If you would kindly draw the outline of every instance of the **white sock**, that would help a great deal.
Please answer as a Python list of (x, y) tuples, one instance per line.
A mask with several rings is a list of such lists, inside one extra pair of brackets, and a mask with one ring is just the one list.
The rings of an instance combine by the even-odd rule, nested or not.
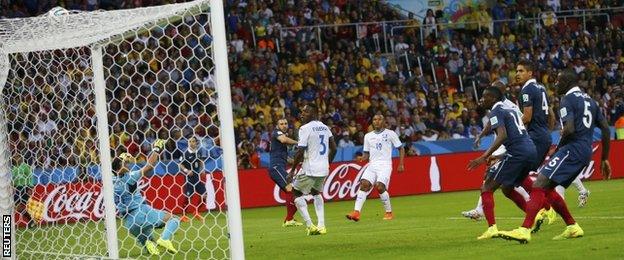
[(583, 184), (580, 178), (576, 178), (572, 183), (582, 195), (582, 193), (587, 193), (587, 190)]
[(475, 209), (478, 213), (482, 215), (484, 214), (483, 209), (482, 200), (480, 195), (479, 198), (477, 205)]
[(318, 225), (316, 226), (320, 227), (318, 228), (325, 227), (324, 218), (324, 201), (321, 195), (315, 195), (314, 198), (314, 206), (315, 208), (318, 221)]
[(514, 190), (518, 192), (518, 193), (522, 195), (525, 200), (525, 201), (529, 201), (530, 200), (530, 196), (527, 192), (522, 186), (517, 186), (519, 187), (515, 187)]
[(384, 207), (386, 212), (392, 212), (390, 200), (390, 197), (387, 191), (383, 191), (385, 192), (380, 194), (380, 199), (383, 204)]
[(555, 191), (563, 198), (565, 198), (564, 193), (565, 195), (565, 188), (563, 186), (559, 185), (555, 187)]
[(364, 191), (358, 189), (356, 197), (354, 210), (357, 211), (361, 211), (362, 208), (365, 201), (366, 201), (368, 193)]
[(309, 227), (313, 224), (312, 223), (308, 210), (307, 203), (304, 197), (302, 195), (294, 200), (295, 204), (307, 227)]

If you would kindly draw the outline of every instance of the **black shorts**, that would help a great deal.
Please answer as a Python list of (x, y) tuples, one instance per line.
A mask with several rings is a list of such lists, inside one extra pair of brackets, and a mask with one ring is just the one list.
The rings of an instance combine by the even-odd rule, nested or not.
[(557, 184), (567, 188), (577, 177), (584, 168), (589, 164), (591, 157), (589, 156), (579, 154), (568, 146), (563, 146), (556, 153), (552, 155), (547, 163), (541, 168), (539, 173), (545, 176)]
[(535, 163), (535, 154), (529, 152), (528, 156), (518, 157), (520, 156), (512, 156), (508, 154), (497, 163), (488, 168), (487, 173), (487, 178), (493, 179), (498, 183), (505, 187), (515, 187), (519, 186), (533, 168)]
[(205, 184), (200, 180), (200, 175), (196, 173), (195, 174), (186, 176), (186, 182), (184, 187), (184, 191), (186, 196), (190, 196), (195, 193), (197, 193), (201, 195), (205, 194), (206, 192)]
[(14, 198), (14, 205), (23, 204), (25, 205), (29, 199), (31, 194), (31, 187), (25, 186), (18, 186), (20, 187), (15, 187), (14, 195), (13, 200)]
[(269, 168), (269, 174), (272, 180), (284, 191), (286, 191), (287, 180), (286, 182), (286, 180), (288, 173), (287, 173), (284, 165), (271, 165)]

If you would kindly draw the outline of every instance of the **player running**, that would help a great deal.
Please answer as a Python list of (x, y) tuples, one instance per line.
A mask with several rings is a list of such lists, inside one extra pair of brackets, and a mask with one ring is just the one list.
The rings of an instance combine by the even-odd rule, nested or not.
[(489, 117), (491, 128), (496, 131), (497, 135), (491, 147), (482, 155), (476, 159), (469, 162), (468, 169), (471, 170), (482, 164), (504, 143), (507, 150), (507, 152), (495, 170), (489, 171), (485, 181), (481, 188), (481, 196), (483, 203), (484, 213), (489, 227), (478, 239), (487, 239), (497, 236), (498, 232), (494, 215), (494, 204), (493, 193), (497, 188), (501, 187), (504, 194), (516, 204), (521, 210), (525, 210), (526, 202), (523, 197), (514, 191), (514, 187), (518, 186), (527, 176), (531, 168), (535, 163), (535, 146), (531, 140), (520, 118), (519, 113), (512, 108), (508, 107), (503, 104), (503, 94), (498, 88), (490, 87), (485, 90), (483, 97), (483, 102), (486, 107), (492, 107)]
[(530, 228), (543, 203), (549, 201), (558, 214), (562, 216), (567, 226), (563, 233), (552, 239), (559, 240), (582, 237), (585, 233), (571, 215), (565, 202), (553, 188), (559, 184), (567, 188), (591, 159), (593, 129), (596, 125), (601, 129), (602, 137), (602, 161), (601, 165), (603, 177), (609, 180), (611, 170), (608, 159), (609, 153), (610, 132), (607, 121), (601, 113), (596, 102), (579, 88), (576, 84), (578, 78), (574, 71), (566, 70), (559, 73), (555, 84), (558, 94), (562, 96), (560, 104), (560, 120), (563, 128), (561, 132), (561, 140), (555, 153), (544, 167), (540, 170), (537, 178), (533, 185), (533, 191), (530, 195), (530, 200), (527, 205), (526, 216), (523, 224), (520, 228), (510, 231), (503, 231), (499, 233), (502, 238), (518, 241), (525, 244), (531, 240)]
[[(154, 142), (152, 151), (147, 160), (147, 164), (137, 171), (130, 171), (126, 164), (129, 154), (125, 153), (117, 157), (112, 160), (112, 165), (114, 189), (114, 199), (119, 215), (123, 220), (124, 227), (128, 229), (129, 233), (136, 237), (139, 243), (146, 248), (151, 255), (159, 255), (160, 252), (157, 246), (161, 246), (171, 253), (177, 253), (177, 249), (173, 246), (171, 239), (178, 228), (180, 223), (179, 219), (167, 212), (155, 209), (148, 205), (137, 186), (137, 182), (145, 175), (153, 169), (164, 147), (165, 141), (160, 139)], [(160, 238), (155, 243), (152, 234), (153, 229), (165, 226)]]
[(399, 173), (404, 171), (404, 164), (403, 162), (405, 153), (404, 148), (397, 134), (393, 131), (385, 128), (385, 120), (383, 115), (378, 114), (373, 117), (372, 123), (374, 130), (366, 134), (364, 138), (363, 153), (363, 161), (370, 159), (368, 166), (362, 176), (360, 182), (360, 188), (357, 193), (355, 204), (354, 211), (345, 216), (349, 219), (357, 222), (360, 218), (360, 213), (367, 196), (370, 192), (373, 184), (379, 193), (380, 199), (385, 209), (384, 220), (393, 220), (393, 215), (389, 195), (387, 191), (392, 171), (392, 150), (398, 147), (400, 156), (398, 169)]
[[(304, 125), (300, 127), (299, 132), (298, 148), (295, 155), (292, 167), (287, 179), (289, 183), (293, 181), (293, 177), (298, 166), (303, 160), (302, 169), (295, 178), (293, 184), (294, 201), (307, 227), (306, 231), (308, 235), (319, 235), (327, 233), (324, 221), (324, 203), (321, 193), (325, 178), (329, 172), (329, 163), (333, 159), (336, 152), (336, 144), (329, 127), (317, 120), (318, 112), (316, 105), (312, 104), (308, 104), (302, 110), (302, 121)], [(313, 225), (308, 211), (306, 201), (303, 195), (313, 195), (314, 201), (314, 205), (318, 221), (317, 226)]]
[(283, 227), (300, 226), (304, 224), (298, 222), (293, 218), (297, 210), (292, 192), (292, 186), (287, 184), (287, 174), (286, 167), (288, 156), (288, 145), (296, 145), (298, 142), (292, 139), (287, 136), (288, 124), (287, 119), (283, 118), (277, 121), (277, 125), (272, 134), (270, 148), (270, 159), (269, 174), (271, 178), (280, 188), (285, 194), (285, 205), (287, 210), (287, 214), (282, 225)]

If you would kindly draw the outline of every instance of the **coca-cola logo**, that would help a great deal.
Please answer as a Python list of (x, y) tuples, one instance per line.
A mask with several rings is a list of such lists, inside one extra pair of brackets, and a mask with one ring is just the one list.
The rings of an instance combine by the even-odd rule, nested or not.
[(89, 218), (92, 213), (96, 219), (104, 217), (103, 202), (103, 196), (100, 191), (89, 191), (81, 193), (72, 190), (68, 191), (67, 185), (62, 185), (54, 188), (46, 197), (44, 203), (43, 220), (50, 222), (71, 219), (80, 220), (78, 219)]
[[(337, 167), (331, 172), (330, 172), (325, 180), (324, 187), (322, 194), (325, 200), (331, 200), (337, 197), (339, 199), (351, 198), (355, 197), (358, 189), (361, 176), (369, 165), (361, 166), (354, 163), (345, 163)], [(279, 186), (275, 185), (273, 194), (276, 202), (281, 203), (285, 203), (285, 201), (280, 195), (280, 190)], [(357, 171), (357, 175), (352, 179), (347, 178), (350, 171)]]

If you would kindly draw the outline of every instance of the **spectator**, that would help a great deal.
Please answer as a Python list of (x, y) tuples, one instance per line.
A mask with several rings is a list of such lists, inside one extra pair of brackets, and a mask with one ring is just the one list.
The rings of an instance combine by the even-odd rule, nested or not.
[(354, 147), (355, 145), (350, 136), (348, 132), (343, 132), (342, 134), (342, 138), (339, 140), (338, 147), (341, 148)]

